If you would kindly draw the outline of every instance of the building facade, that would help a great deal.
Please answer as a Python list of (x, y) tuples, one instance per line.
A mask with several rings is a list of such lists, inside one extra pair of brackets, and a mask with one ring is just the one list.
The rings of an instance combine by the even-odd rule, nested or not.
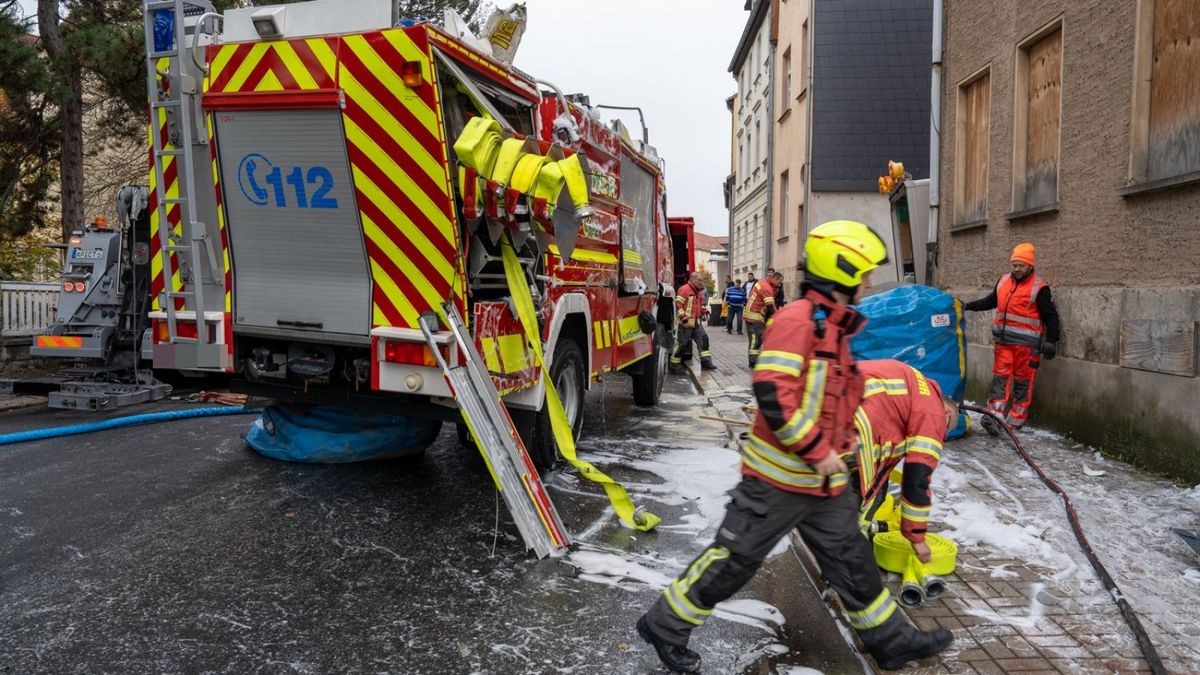
[(790, 0), (776, 4), (775, 65), (772, 86), (774, 99), (773, 136), (774, 146), (772, 176), (775, 205), (768, 241), (772, 247), (772, 265), (784, 275), (785, 295), (795, 297), (801, 275), (797, 268), (802, 252), (806, 231), (806, 211), (809, 125), (808, 94), (810, 79), (809, 1), (805, 0)]
[(734, 115), (734, 138), (736, 165), (728, 191), (731, 216), (730, 246), (731, 274), (745, 278), (751, 271), (759, 278), (770, 264), (770, 248), (767, 243), (770, 232), (772, 182), (771, 178), (772, 116), (773, 102), (771, 94), (773, 52), (770, 37), (772, 6), (777, 0), (754, 0), (746, 3), (750, 14), (729, 68), (737, 83), (737, 93), (732, 108)]
[[(939, 284), (965, 299), (983, 296), (1006, 270), (1012, 246), (1025, 240), (1037, 245), (1037, 273), (1051, 283), (1064, 326), (1057, 358), (1042, 365), (1035, 388), (1034, 421), (1053, 426), (1082, 442), (1194, 482), (1200, 480), (1200, 417), (1193, 412), (1200, 393), (1196, 362), (1197, 324), (1200, 313), (1200, 87), (1200, 4), (1192, 0), (1058, 0), (1033, 4), (959, 0), (946, 4), (940, 166)], [(968, 315), (973, 395), (978, 399), (990, 375), (990, 313)]]
[(929, 178), (930, 104), (933, 0), (909, 0), (900, 4), (889, 0), (814, 0), (812, 26), (811, 137), (807, 186), (808, 226), (845, 218), (862, 222), (876, 229), (888, 244), (889, 258), (894, 261), (911, 256), (911, 252), (896, 250), (898, 238), (889, 235), (893, 227), (890, 200), (878, 191), (878, 177), (886, 173), (888, 160), (902, 162), (914, 180)]

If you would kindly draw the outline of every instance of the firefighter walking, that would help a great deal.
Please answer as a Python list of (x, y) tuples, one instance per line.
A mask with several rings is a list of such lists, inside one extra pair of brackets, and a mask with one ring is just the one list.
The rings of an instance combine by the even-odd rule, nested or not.
[(900, 505), (902, 534), (910, 543), (918, 560), (928, 563), (932, 554), (925, 540), (932, 503), (931, 477), (939, 462), (946, 434), (958, 421), (958, 403), (942, 395), (937, 383), (910, 366), (895, 360), (873, 360), (858, 362), (859, 371), (865, 379), (863, 401), (854, 417), (860, 444), (852, 460), (857, 470), (864, 514), (869, 517), (883, 500), (891, 471), (903, 461)]
[(777, 288), (782, 282), (782, 275), (778, 273), (770, 273), (763, 279), (756, 282), (752, 287), (747, 298), (743, 318), (748, 336), (748, 345), (747, 350), (749, 366), (754, 369), (761, 352), (764, 332), (767, 324), (776, 310), (775, 301)]
[[(1042, 358), (1049, 360), (1055, 357), (1060, 333), (1060, 319), (1051, 295), (1050, 285), (1035, 273), (1036, 248), (1030, 243), (1021, 243), (1014, 248), (1010, 260), (1012, 271), (1001, 277), (990, 294), (980, 299), (965, 303), (963, 307), (965, 311), (982, 311), (996, 309), (992, 330), (994, 345), (993, 377), (988, 394), (988, 408), (1000, 415), (1007, 415), (1008, 424), (1020, 429), (1026, 423), (1032, 400), (1035, 374)], [(994, 436), (1000, 433), (991, 417), (983, 416), (981, 424), (987, 432)]]
[(704, 287), (702, 275), (694, 271), (686, 283), (677, 290), (675, 301), (678, 326), (678, 338), (671, 356), (669, 366), (672, 373), (682, 373), (682, 360), (681, 353), (684, 345), (693, 342), (700, 358), (702, 370), (715, 370), (710, 350), (709, 339), (703, 324), (708, 314), (702, 295)]
[(662, 663), (676, 672), (699, 672), (701, 657), (687, 646), (691, 632), (711, 615), (715, 606), (738, 591), (750, 580), (779, 540), (797, 527), (821, 566), (823, 576), (841, 597), (864, 644), (882, 665), (893, 666), (937, 652), (950, 642), (949, 632), (920, 633), (898, 612), (896, 603), (883, 585), (868, 541), (859, 531), (859, 501), (854, 490), (847, 490), (851, 475), (840, 455), (852, 453), (855, 440), (853, 417), (863, 395), (864, 382), (851, 357), (849, 340), (866, 321), (850, 306), (869, 285), (865, 276), (887, 258), (882, 240), (864, 224), (838, 220), (814, 228), (805, 243), (806, 275), (801, 298), (774, 315), (753, 375), (753, 387), (759, 408), (749, 437), (743, 446), (742, 481), (730, 492), (731, 500), (715, 539), (662, 594), (636, 624), (639, 635), (654, 647)]

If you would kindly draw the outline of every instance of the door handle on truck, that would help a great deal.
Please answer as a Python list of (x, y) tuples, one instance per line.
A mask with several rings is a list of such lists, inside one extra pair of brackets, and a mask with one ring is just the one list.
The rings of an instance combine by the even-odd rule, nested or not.
[(309, 322), (299, 321), (283, 320), (281, 319), (276, 322), (278, 326), (300, 328), (306, 328), (323, 329), (323, 322)]

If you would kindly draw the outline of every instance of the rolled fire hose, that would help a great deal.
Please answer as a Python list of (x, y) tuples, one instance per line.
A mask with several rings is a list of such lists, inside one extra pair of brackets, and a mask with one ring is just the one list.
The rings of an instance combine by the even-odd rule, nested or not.
[(262, 408), (242, 408), (223, 406), (215, 406), (133, 415), (79, 424), (24, 431), (0, 435), (0, 446), (24, 442), (76, 435), (132, 426), (194, 418), (260, 413)]
[(956, 565), (957, 546), (952, 540), (934, 533), (926, 533), (925, 540), (931, 551), (930, 563), (921, 563), (914, 554), (911, 543), (898, 531), (886, 531), (876, 534), (873, 540), (874, 553), (877, 565), (882, 569), (902, 574), (902, 585), (900, 591), (900, 604), (911, 607), (921, 605), (926, 598), (935, 598), (945, 592), (946, 586), (942, 577), (953, 573)]
[(1074, 534), (1083, 552), (1104, 586), (1114, 600), (1126, 622), (1134, 634), (1145, 659), (1155, 675), (1166, 675), (1167, 671), (1156, 649), (1131, 606), (1095, 553), (1087, 539), (1069, 496), (1055, 481), (1049, 478), (1023, 447), (1014, 431), (1000, 415), (983, 407), (962, 403), (960, 408), (989, 416), (1005, 431), (1020, 456), (1038, 476), (1043, 483), (1061, 498)]

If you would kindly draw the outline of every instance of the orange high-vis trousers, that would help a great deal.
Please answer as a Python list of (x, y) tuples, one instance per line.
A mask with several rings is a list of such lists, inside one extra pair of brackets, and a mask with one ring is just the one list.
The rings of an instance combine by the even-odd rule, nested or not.
[(995, 344), (994, 350), (993, 378), (989, 392), (988, 408), (1003, 416), (1007, 411), (1009, 423), (1018, 427), (1024, 425), (1027, 420), (1032, 399), (1035, 374), (1039, 356), (1035, 347), (1021, 345)]

